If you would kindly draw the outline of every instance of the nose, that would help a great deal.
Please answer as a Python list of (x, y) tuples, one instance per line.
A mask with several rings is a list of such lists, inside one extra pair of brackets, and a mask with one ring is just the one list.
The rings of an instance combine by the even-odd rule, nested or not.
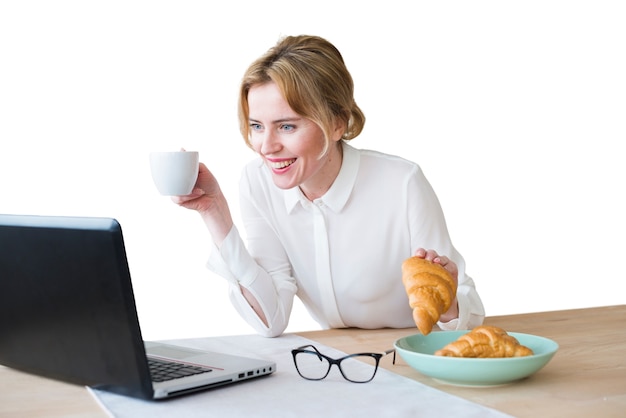
[(280, 148), (280, 142), (277, 134), (271, 130), (267, 130), (262, 134), (260, 136), (260, 153), (264, 155), (268, 155), (277, 152)]

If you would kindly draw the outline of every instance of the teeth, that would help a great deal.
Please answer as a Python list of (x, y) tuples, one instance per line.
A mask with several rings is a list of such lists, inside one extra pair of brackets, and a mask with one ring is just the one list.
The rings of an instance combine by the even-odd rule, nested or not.
[(281, 169), (286, 167), (294, 163), (295, 161), (295, 159), (290, 159), (292, 160), (288, 160), (279, 162), (270, 162), (270, 166), (273, 168), (277, 169)]

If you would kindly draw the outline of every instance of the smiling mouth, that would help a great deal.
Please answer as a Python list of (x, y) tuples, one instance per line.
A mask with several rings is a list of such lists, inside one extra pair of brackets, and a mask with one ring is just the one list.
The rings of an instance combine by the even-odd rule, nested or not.
[(297, 159), (289, 159), (291, 160), (287, 160), (276, 162), (267, 161), (272, 169), (282, 169), (287, 167), (293, 164), (296, 160)]

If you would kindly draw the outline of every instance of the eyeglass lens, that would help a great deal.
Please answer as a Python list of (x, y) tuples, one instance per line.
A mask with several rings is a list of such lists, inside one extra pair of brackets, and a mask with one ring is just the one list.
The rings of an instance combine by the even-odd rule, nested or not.
[[(367, 355), (355, 355), (343, 359), (339, 364), (340, 370), (344, 377), (349, 380), (355, 382), (366, 382), (372, 379), (376, 372), (377, 361), (375, 357)], [(316, 380), (323, 379), (329, 372), (331, 364), (327, 359), (314, 353), (305, 351), (306, 352), (300, 352), (295, 356), (297, 368), (302, 377), (309, 379)]]

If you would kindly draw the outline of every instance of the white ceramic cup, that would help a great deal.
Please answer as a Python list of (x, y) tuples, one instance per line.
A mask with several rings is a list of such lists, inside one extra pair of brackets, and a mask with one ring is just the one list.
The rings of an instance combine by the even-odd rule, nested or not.
[(153, 180), (160, 194), (167, 196), (177, 196), (190, 194), (196, 182), (198, 173), (199, 161), (199, 153), (195, 151), (176, 151), (172, 152), (150, 152), (150, 165)]

